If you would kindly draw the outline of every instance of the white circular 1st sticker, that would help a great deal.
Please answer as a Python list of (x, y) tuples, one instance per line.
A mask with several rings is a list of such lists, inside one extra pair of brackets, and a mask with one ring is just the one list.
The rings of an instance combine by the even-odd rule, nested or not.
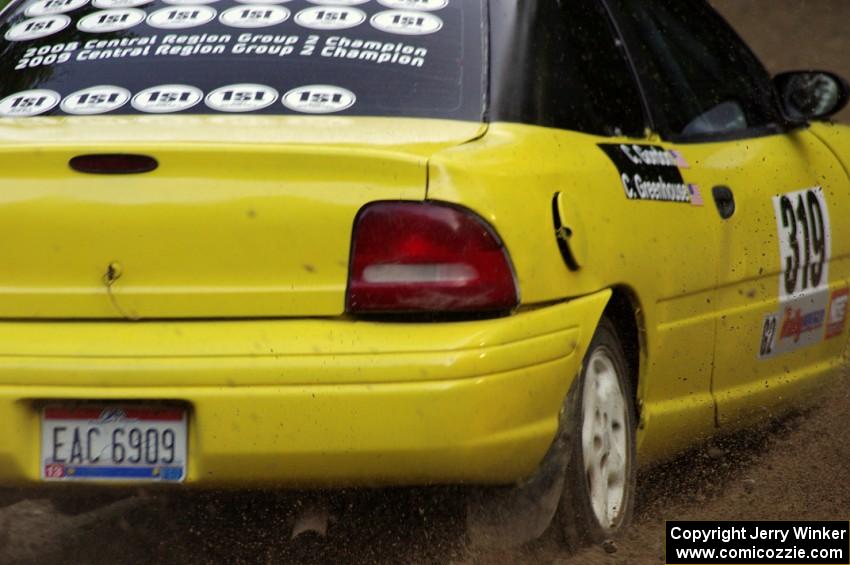
[(43, 16), (25, 20), (13, 26), (5, 33), (4, 38), (8, 41), (27, 41), (46, 37), (61, 31), (70, 25), (71, 19), (66, 15), (53, 15), (51, 16)]
[(310, 3), (325, 6), (351, 6), (365, 4), (370, 0), (308, 0)]
[(132, 8), (149, 4), (155, 0), (92, 0), (92, 5), (97, 8), (104, 9), (109, 9)]
[(147, 19), (148, 26), (163, 29), (182, 29), (194, 27), (206, 24), (214, 20), (217, 14), (216, 10), (210, 7), (201, 5), (193, 5), (189, 6), (177, 6), (160, 9), (150, 14)]
[(9, 117), (26, 117), (35, 116), (47, 112), (55, 107), (61, 101), (61, 96), (55, 91), (43, 89), (35, 89), (19, 92), (11, 95), (0, 101), (0, 116)]
[(219, 88), (211, 92), (206, 96), (205, 103), (210, 109), (226, 112), (247, 112), (259, 110), (269, 107), (277, 101), (279, 97), (278, 91), (268, 86), (257, 84), (235, 84)]
[(268, 5), (246, 5), (231, 7), (220, 14), (219, 21), (223, 24), (231, 27), (244, 28), (259, 28), (272, 26), (285, 22), (290, 16), (290, 10), (282, 6)]
[(414, 10), (433, 11), (440, 10), (448, 6), (450, 0), (378, 0), (378, 3), (388, 8), (403, 10)]
[(121, 108), (130, 100), (132, 94), (128, 90), (117, 86), (107, 85), (100, 85), (77, 91), (65, 97), (61, 104), (61, 109), (66, 113), (74, 115), (90, 115), (101, 114)]
[(60, 14), (73, 11), (86, 5), (89, 0), (39, 0), (26, 7), (25, 15), (29, 17), (53, 15)]
[(283, 97), (282, 101), (283, 105), (292, 110), (298, 112), (312, 114), (328, 114), (343, 111), (353, 106), (356, 101), (356, 96), (349, 90), (334, 85), (307, 85), (290, 90)]
[(203, 98), (203, 91), (193, 86), (177, 84), (167, 84), (148, 88), (136, 94), (132, 100), (132, 107), (142, 112), (159, 114), (177, 112), (191, 108), (199, 103)]
[(390, 33), (404, 35), (425, 35), (435, 33), (443, 27), (443, 21), (437, 16), (433, 14), (419, 11), (391, 10), (376, 13), (369, 21), (374, 28)]
[(145, 20), (146, 15), (144, 11), (137, 9), (130, 8), (128, 9), (113, 9), (97, 11), (83, 17), (77, 23), (77, 28), (81, 31), (92, 33), (105, 33), (128, 29), (133, 27), (141, 23)]
[(318, 30), (338, 30), (352, 28), (362, 24), (366, 19), (366, 14), (359, 9), (353, 8), (334, 6), (325, 7), (321, 6), (316, 6), (299, 11), (295, 17), (295, 22), (303, 27)]

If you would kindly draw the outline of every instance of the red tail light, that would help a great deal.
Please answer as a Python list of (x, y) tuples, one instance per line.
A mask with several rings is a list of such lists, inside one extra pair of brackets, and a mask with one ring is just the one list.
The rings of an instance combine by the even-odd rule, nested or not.
[(497, 235), (481, 218), (469, 211), (446, 205), (426, 203), (384, 202), (370, 205), (363, 209), (355, 222), (347, 303), (347, 310), (354, 313), (507, 311), (518, 305), (518, 293), (510, 260)]

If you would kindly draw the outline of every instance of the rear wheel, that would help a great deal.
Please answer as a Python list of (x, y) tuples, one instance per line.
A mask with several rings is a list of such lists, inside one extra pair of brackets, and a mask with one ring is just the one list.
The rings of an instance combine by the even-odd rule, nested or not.
[(570, 548), (589, 543), (598, 543), (613, 536), (630, 521), (633, 510), (636, 475), (635, 437), (636, 421), (628, 367), (621, 343), (614, 326), (609, 319), (603, 317), (588, 350), (581, 375), (571, 389), (566, 403), (567, 435), (572, 453), (566, 471), (566, 478), (558, 514), (558, 526)]

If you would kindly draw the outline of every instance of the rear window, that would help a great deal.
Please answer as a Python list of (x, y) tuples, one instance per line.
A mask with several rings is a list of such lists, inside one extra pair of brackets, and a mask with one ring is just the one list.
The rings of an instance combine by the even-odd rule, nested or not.
[(248, 113), (253, 114), (328, 114), (446, 118), (480, 121), (483, 115), (482, 8), (479, 0), (25, 0), (12, 2), (0, 20), (0, 117), (47, 115)]

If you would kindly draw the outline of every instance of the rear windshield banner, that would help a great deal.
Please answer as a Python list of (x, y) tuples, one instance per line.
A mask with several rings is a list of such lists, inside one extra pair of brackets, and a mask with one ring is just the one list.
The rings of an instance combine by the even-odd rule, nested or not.
[(483, 113), (482, 14), (481, 2), (458, 0), (18, 0), (5, 11), (0, 27), (0, 117), (152, 113), (339, 114), (452, 118), (480, 121)]

